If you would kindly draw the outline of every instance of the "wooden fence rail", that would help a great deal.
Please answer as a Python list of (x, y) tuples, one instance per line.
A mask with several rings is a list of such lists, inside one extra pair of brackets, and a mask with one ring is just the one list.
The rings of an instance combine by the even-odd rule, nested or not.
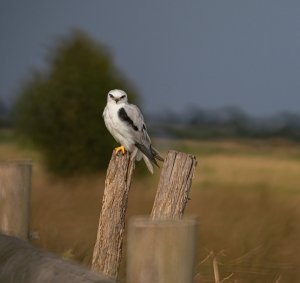
[(79, 265), (64, 260), (50, 253), (39, 250), (23, 240), (10, 236), (5, 235), (0, 233), (0, 283), (82, 283), (116, 283), (116, 282), (99, 274), (94, 273)]

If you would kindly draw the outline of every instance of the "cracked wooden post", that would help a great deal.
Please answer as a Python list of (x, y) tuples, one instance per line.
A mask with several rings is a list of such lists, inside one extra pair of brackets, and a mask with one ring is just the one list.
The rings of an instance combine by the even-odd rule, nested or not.
[(31, 181), (31, 177), (32, 165), (30, 161), (0, 161), (0, 231), (8, 235), (16, 236), (27, 240), (29, 236), (30, 201)]
[(187, 203), (192, 180), (197, 162), (195, 156), (188, 154), (171, 150), (168, 153), (163, 166), (155, 199), (151, 215), (152, 219), (174, 219), (182, 217)]
[(94, 249), (92, 263), (92, 270), (99, 272), (116, 280), (121, 259), (123, 236), (125, 224), (125, 216), (127, 208), (128, 197), (134, 166), (134, 161), (131, 161), (129, 152), (122, 156), (123, 155), (116, 155), (114, 151), (108, 167), (105, 183), (105, 187), (100, 216), (97, 237)]

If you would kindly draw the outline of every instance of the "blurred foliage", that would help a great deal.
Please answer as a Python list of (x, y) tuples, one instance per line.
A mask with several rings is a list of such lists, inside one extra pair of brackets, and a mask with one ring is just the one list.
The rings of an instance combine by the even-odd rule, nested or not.
[(8, 109), (5, 104), (1, 99), (0, 97), (0, 128), (3, 128), (9, 126), (8, 115)]
[(74, 31), (68, 36), (59, 39), (54, 46), (49, 50), (47, 60), (47, 71), (34, 71), (31, 78), (23, 86), (13, 108), (14, 117), (17, 130), (35, 143), (43, 151), (46, 164), (49, 170), (60, 175), (68, 175), (80, 172), (86, 172), (98, 170), (107, 166), (113, 144), (113, 139), (105, 127), (102, 117), (102, 113), (106, 103), (107, 94), (109, 90), (117, 88), (126, 90), (132, 102), (136, 98), (136, 94), (132, 86), (124, 76), (116, 68), (113, 63), (112, 57), (107, 48), (95, 42), (81, 31)]
[(155, 135), (158, 136), (185, 139), (205, 139), (209, 140), (214, 139), (234, 138), (253, 139), (260, 139), (283, 138), (300, 142), (300, 114), (285, 112), (281, 112), (271, 116), (255, 117), (247, 114), (237, 107), (226, 107), (213, 110), (189, 107), (191, 108), (185, 113), (176, 116), (172, 113), (166, 113), (161, 117), (152, 117), (150, 126), (155, 129)]

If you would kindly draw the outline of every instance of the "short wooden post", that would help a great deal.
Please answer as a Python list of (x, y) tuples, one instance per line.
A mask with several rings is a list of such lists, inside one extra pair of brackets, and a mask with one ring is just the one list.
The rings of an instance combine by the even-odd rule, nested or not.
[(152, 219), (169, 219), (180, 218), (182, 217), (186, 206), (194, 172), (197, 164), (196, 157), (192, 155), (171, 150), (168, 153), (163, 166), (161, 175), (155, 199), (151, 215)]
[(132, 219), (129, 224), (127, 259), (127, 282), (134, 283), (191, 283), (193, 282), (197, 232), (197, 222), (195, 218), (190, 218), (179, 220), (155, 220), (148, 218), (137, 217)]
[(107, 171), (104, 194), (102, 202), (102, 209), (100, 215), (98, 232), (93, 254), (92, 265), (92, 270), (99, 272), (116, 280), (121, 259), (123, 236), (125, 224), (125, 217), (127, 206), (128, 195), (130, 187), (132, 175), (134, 168), (134, 161), (131, 160), (128, 153), (123, 156), (116, 155), (114, 151)]
[(31, 180), (32, 163), (28, 161), (0, 161), (0, 231), (9, 235), (13, 235), (24, 239), (28, 239), (29, 233), (30, 202)]

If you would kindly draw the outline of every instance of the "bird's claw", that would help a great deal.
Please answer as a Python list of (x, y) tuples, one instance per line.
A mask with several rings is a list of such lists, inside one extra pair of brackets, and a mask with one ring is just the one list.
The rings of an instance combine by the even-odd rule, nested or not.
[(119, 146), (121, 147), (117, 147), (115, 148), (116, 154), (117, 155), (121, 150), (122, 154), (123, 155), (124, 155), (126, 151), (124, 146)]

